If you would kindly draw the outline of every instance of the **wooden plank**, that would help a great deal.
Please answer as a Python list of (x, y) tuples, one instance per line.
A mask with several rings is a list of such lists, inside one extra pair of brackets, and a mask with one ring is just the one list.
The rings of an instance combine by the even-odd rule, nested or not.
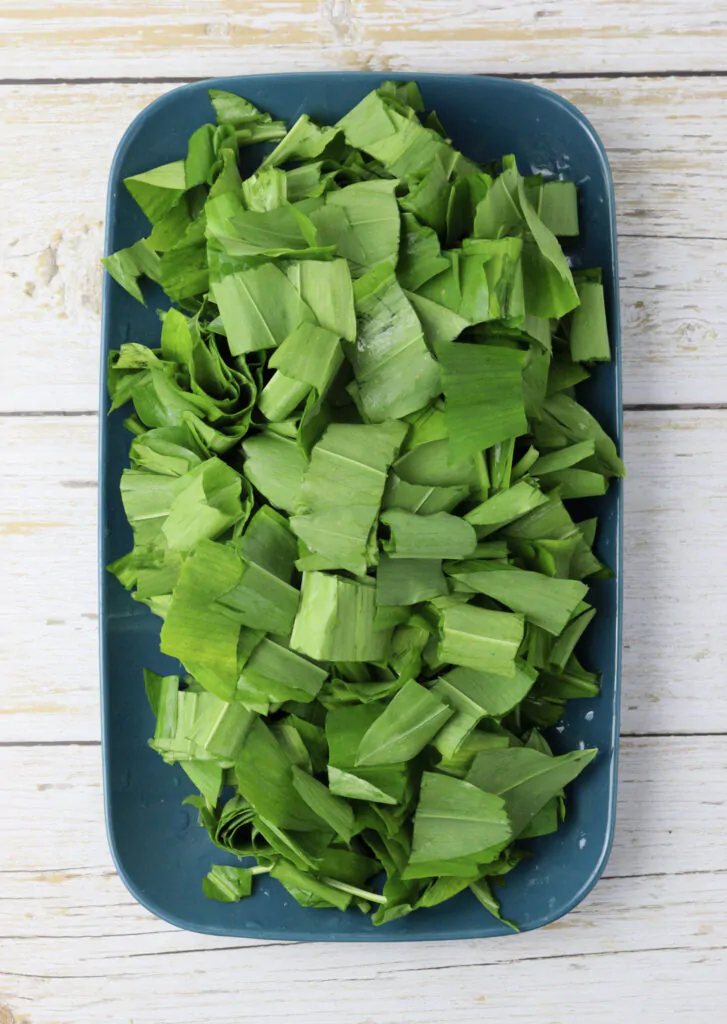
[(128, 894), (112, 869), (103, 830), (98, 747), (0, 747), (0, 801), (4, 809), (0, 853), (0, 992), (17, 1021), (27, 1014), (34, 1024), (95, 1024), (100, 1018), (164, 1024), (173, 1019), (210, 1024), (230, 1024), (230, 1009), (244, 991), (246, 1018), (287, 1022), (293, 1001), (300, 1021), (386, 1021), (394, 1024), (515, 1020), (611, 1020), (605, 1008), (612, 1005), (614, 972), (619, 972), (616, 998), (646, 1022), (696, 1019), (680, 1014), (689, 973), (690, 1013), (715, 1024), (717, 967), (727, 944), (727, 858), (725, 850), (727, 763), (721, 738), (626, 739), (623, 747), (617, 839), (605, 876), (584, 904), (546, 930), (502, 939), (447, 943), (413, 943), (406, 946), (357, 945), (354, 969), (349, 945), (266, 944), (179, 931), (151, 916)]
[[(727, 691), (723, 684), (727, 642), (723, 621), (723, 581), (727, 567), (724, 544), (724, 509), (727, 485), (727, 412), (653, 412), (629, 413), (626, 422), (626, 507), (623, 730), (628, 733), (727, 732)], [(0, 644), (6, 665), (0, 679), (0, 727), (5, 740), (86, 740), (98, 738), (98, 680), (96, 634), (96, 417), (0, 417), (2, 448), (0, 527), (0, 590), (6, 597), (1, 610)]]
[[(415, 966), (422, 955), (421, 944), (413, 943), (402, 949), (395, 962), (366, 970), (349, 963), (334, 967), (327, 961), (330, 947), (259, 947), (171, 957), (153, 957), (147, 966), (143, 958), (98, 958), (93, 973), (81, 973), (77, 963), (62, 959), (68, 973), (51, 978), (39, 973), (0, 977), (15, 1024), (95, 1024), (107, 1014), (131, 1024), (164, 1024), (178, 1016), (190, 1024), (229, 1024), (232, 1013), (254, 1014), (268, 1024), (341, 1024), (442, 1024), (527, 1024), (576, 1020), (591, 1024), (633, 1019), (642, 1024), (693, 1024), (724, 1024), (724, 949), (606, 951), (591, 958), (574, 951), (560, 959), (535, 957), (529, 962), (491, 963), (485, 941), (461, 954), (471, 958), (461, 965), (431, 969)], [(672, 921), (664, 914), (659, 921), (666, 930)], [(542, 950), (551, 936), (541, 935)]]
[(161, 0), (112, 0), (101, 6), (91, 6), (82, 0), (12, 0), (4, 4), (1, 53), (4, 76), (22, 78), (88, 76), (207, 76), (259, 72), (355, 68), (504, 73), (595, 72), (723, 69), (727, 25), (720, 9), (709, 0), (640, 0), (637, 8), (628, 0), (594, 0), (585, 6), (577, 0), (515, 0), (505, 5), (479, 0), (273, 0), (193, 0), (181, 6)]
[[(727, 297), (713, 282), (727, 275), (727, 239), (722, 182), (724, 167), (722, 139), (727, 128), (727, 83), (724, 79), (576, 81), (555, 79), (546, 84), (575, 101), (592, 118), (612, 157), (620, 228), (625, 396), (627, 404), (723, 402), (727, 383)], [(166, 86), (118, 85), (6, 87), (0, 90), (0, 196), (5, 214), (0, 225), (0, 287), (5, 315), (1, 345), (5, 367), (0, 382), (0, 411), (93, 409), (97, 404), (102, 229), (107, 174), (115, 146), (131, 118)], [(46, 154), (44, 159), (17, 160), (17, 152)]]

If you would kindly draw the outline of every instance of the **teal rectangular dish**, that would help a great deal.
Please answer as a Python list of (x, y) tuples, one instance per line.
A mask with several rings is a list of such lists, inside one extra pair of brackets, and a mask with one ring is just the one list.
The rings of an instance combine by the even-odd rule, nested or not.
[[(474, 938), (510, 933), (508, 928), (486, 913), (469, 892), (376, 929), (365, 915), (300, 907), (273, 879), (261, 879), (254, 896), (236, 905), (206, 900), (199, 883), (213, 862), (236, 862), (212, 847), (205, 830), (196, 827), (196, 812), (181, 801), (193, 787), (180, 768), (167, 766), (146, 744), (154, 726), (143, 685), (143, 666), (164, 674), (177, 671), (179, 665), (159, 653), (159, 620), (133, 599), (104, 567), (130, 548), (131, 535), (118, 491), (121, 472), (128, 464), (129, 435), (122, 426), (123, 411), (110, 414), (105, 382), (108, 352), (131, 340), (154, 345), (159, 335), (156, 309), (169, 303), (157, 288), (144, 308), (106, 274), (103, 295), (100, 414), (100, 638), (105, 806), (109, 841), (119, 874), (133, 895), (152, 912), (179, 927), (212, 934), (288, 940), (396, 940)], [(427, 108), (435, 108), (458, 149), (480, 163), (514, 152), (521, 172), (568, 177), (579, 186), (581, 236), (565, 248), (573, 269), (602, 266), (613, 361), (599, 366), (577, 395), (620, 446), (622, 431), (619, 310), (615, 211), (610, 167), (600, 139), (583, 115), (565, 99), (529, 83), (486, 77), (424, 74), (386, 77), (417, 79)], [(615, 818), (619, 721), (622, 591), (622, 486), (616, 479), (604, 497), (582, 502), (581, 509), (600, 518), (595, 554), (614, 570), (614, 578), (594, 583), (589, 599), (598, 609), (596, 623), (579, 649), (587, 665), (603, 671), (602, 694), (596, 699), (570, 702), (565, 716), (550, 737), (555, 753), (596, 746), (600, 752), (590, 767), (571, 787), (568, 819), (558, 833), (530, 841), (535, 856), (511, 873), (500, 895), (503, 914), (527, 931), (552, 922), (580, 902), (600, 877), (610, 852)], [(110, 173), (107, 213), (106, 253), (128, 246), (148, 232), (144, 216), (123, 186), (123, 178), (184, 156), (189, 135), (213, 117), (206, 90), (211, 87), (240, 94), (278, 118), (291, 122), (304, 112), (325, 123), (335, 122), (383, 79), (380, 73), (346, 72), (232, 77), (184, 86), (159, 97), (131, 123), (117, 150)], [(241, 156), (251, 174), (260, 156), (249, 149)]]

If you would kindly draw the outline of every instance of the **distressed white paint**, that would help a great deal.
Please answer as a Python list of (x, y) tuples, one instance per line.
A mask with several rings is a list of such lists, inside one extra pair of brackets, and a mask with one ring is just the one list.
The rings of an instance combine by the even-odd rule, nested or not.
[[(615, 178), (620, 235), (625, 402), (632, 404), (722, 402), (727, 392), (727, 293), (715, 283), (727, 276), (727, 205), (721, 184), (724, 171), (723, 140), (727, 127), (727, 85), (723, 79), (553, 80), (546, 84), (573, 100), (592, 118), (610, 154)], [(88, 86), (0, 87), (0, 206), (0, 283), (4, 303), (0, 411), (93, 409), (97, 403), (102, 233), (107, 175), (115, 146), (132, 117), (167, 86), (114, 84)], [(42, 153), (43, 159), (18, 158), (18, 154)]]
[[(723, 627), (727, 557), (724, 546), (724, 509), (727, 496), (727, 412), (635, 412), (626, 417), (626, 511), (623, 730), (638, 733), (727, 731), (727, 689), (724, 685), (727, 635)], [(96, 739), (99, 727), (96, 628), (96, 417), (0, 417), (3, 501), (0, 510), (0, 589), (5, 596), (0, 642), (5, 648), (5, 670), (0, 679), (0, 729), (5, 739)]]
[(81, 0), (6, 0), (0, 42), (2, 74), (18, 78), (96, 76), (208, 76), (260, 72), (356, 68), (505, 73), (687, 71), (723, 68), (727, 25), (724, 8), (710, 0), (589, 0), (511, 0), (507, 3), (488, 0), (191, 0), (183, 4), (168, 0), (110, 0), (98, 5)]
[(603, 880), (580, 908), (545, 931), (502, 939), (389, 946), (376, 944), (346, 945), (267, 944), (180, 932), (154, 918), (131, 899), (111, 867), (101, 821), (100, 754), (98, 747), (0, 749), (0, 797), (4, 819), (0, 875), (0, 991), (19, 1018), (38, 1024), (96, 1024), (100, 1020), (165, 1024), (176, 1019), (203, 1024), (230, 1024), (243, 998), (245, 1020), (407, 1024), (512, 1021), (580, 1019), (609, 1024), (618, 998), (638, 1020), (660, 1024), (666, 1019), (687, 1022), (687, 995), (704, 1020), (716, 1024), (716, 987), (727, 941), (727, 861), (725, 853), (727, 762), (720, 738), (625, 739), (623, 746), (621, 798), (615, 848)]

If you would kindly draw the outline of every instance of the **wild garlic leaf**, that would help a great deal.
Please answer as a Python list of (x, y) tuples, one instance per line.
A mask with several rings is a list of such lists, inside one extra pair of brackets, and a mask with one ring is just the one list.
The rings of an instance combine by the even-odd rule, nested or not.
[(394, 697), (382, 714), (369, 728), (360, 741), (356, 755), (356, 766), (393, 764), (411, 760), (427, 745), (452, 714), (451, 708), (431, 692), (411, 679)]
[(527, 428), (524, 407), (522, 374), (526, 354), (513, 349), (457, 343), (441, 343), (435, 346), (436, 355), (442, 366), (442, 382), (445, 398), (445, 411), (449, 440), (449, 462), (457, 463), (497, 443), (526, 432)]
[(469, 859), (476, 863), (479, 857), (485, 858), (491, 849), (509, 841), (513, 834), (504, 801), (496, 795), (485, 792), (469, 782), (430, 772), (424, 772), (419, 799), (414, 819), (414, 833), (410, 863)]
[(515, 657), (523, 637), (524, 628), (523, 619), (517, 615), (462, 604), (445, 608), (441, 614), (440, 636), (437, 652), (440, 661), (471, 668), (482, 669), (506, 676), (513, 676), (515, 672)]
[(477, 755), (467, 777), (467, 781), (489, 794), (503, 798), (511, 824), (513, 837), (517, 837), (547, 802), (577, 776), (593, 759), (598, 751), (591, 749), (571, 752), (559, 757), (553, 757), (525, 747), (513, 748), (506, 750), (485, 751)]

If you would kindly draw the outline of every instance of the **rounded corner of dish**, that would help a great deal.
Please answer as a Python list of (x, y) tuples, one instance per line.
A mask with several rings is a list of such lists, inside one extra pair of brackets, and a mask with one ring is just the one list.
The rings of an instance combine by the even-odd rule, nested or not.
[(601, 879), (612, 852), (615, 830), (615, 820), (614, 805), (615, 801), (611, 801), (609, 807), (609, 815), (603, 845), (600, 852), (598, 860), (587, 876), (565, 901), (555, 906), (540, 918), (522, 927), (521, 931), (535, 931), (552, 925), (570, 913), (584, 901)]
[[(125, 863), (118, 847), (114, 833), (109, 806), (106, 806), (105, 818), (107, 842), (115, 869), (121, 881), (129, 893), (137, 903), (150, 913), (164, 922), (180, 929), (200, 933), (210, 933), (210, 929), (205, 929), (193, 920), (183, 917), (160, 904), (139, 885)], [(226, 932), (212, 930), (211, 934), (226, 934)]]

